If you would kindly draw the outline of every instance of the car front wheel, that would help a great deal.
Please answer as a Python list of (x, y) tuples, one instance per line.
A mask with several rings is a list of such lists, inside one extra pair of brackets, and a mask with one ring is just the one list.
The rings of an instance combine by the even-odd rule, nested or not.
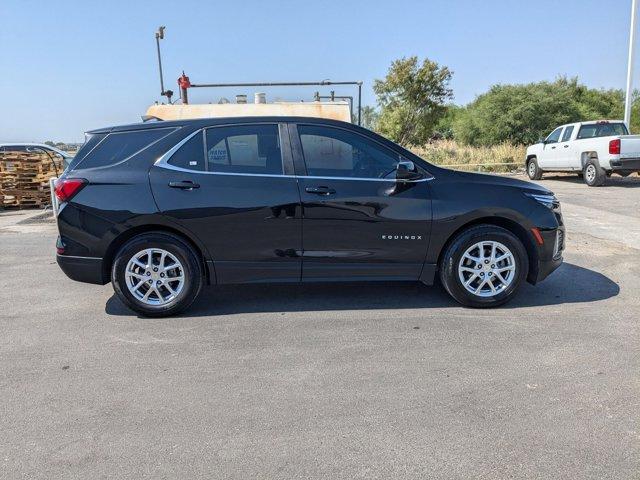
[(490, 225), (480, 225), (463, 231), (449, 245), (443, 255), (440, 264), (440, 280), (447, 292), (456, 300), (464, 306), (480, 308), (494, 307), (506, 303), (515, 296), (528, 271), (528, 257), (522, 242), (511, 232), (501, 227)]
[(185, 309), (191, 305), (201, 290), (203, 282), (203, 274), (198, 258), (192, 248), (180, 238), (168, 233), (157, 232), (139, 235), (128, 241), (118, 252), (113, 263), (112, 272), (112, 284), (117, 295), (124, 304), (141, 315), (151, 317), (160, 317), (173, 315)]
[(527, 174), (531, 180), (540, 180), (542, 177), (543, 171), (541, 170), (535, 157), (533, 157), (528, 161), (527, 166)]

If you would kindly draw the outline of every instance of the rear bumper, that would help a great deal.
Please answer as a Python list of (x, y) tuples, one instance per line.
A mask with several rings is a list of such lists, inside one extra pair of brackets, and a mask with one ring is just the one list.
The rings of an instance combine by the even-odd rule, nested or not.
[(640, 171), (640, 158), (623, 158), (619, 159), (610, 161), (611, 169), (616, 172), (620, 171), (631, 172), (636, 172)]
[(58, 264), (62, 270), (70, 279), (81, 282), (103, 285), (108, 283), (108, 278), (105, 278), (103, 267), (103, 259), (92, 257), (82, 257), (63, 255), (57, 255), (56, 258)]

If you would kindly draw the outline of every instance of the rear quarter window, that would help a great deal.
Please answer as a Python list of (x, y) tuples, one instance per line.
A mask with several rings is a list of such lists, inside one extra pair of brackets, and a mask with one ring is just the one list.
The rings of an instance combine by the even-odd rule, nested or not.
[[(153, 129), (122, 132), (110, 133), (105, 136), (98, 142), (93, 142), (93, 137), (86, 142), (79, 154), (87, 147), (87, 153), (75, 164), (81, 166), (82, 169), (109, 166), (121, 162), (143, 150), (176, 130), (173, 128), (163, 128), (161, 129)], [(88, 149), (90, 143), (94, 144), (93, 148)]]
[(69, 166), (69, 169), (72, 169), (81, 162), (106, 135), (107, 134), (86, 134), (84, 144), (80, 148), (72, 160)]

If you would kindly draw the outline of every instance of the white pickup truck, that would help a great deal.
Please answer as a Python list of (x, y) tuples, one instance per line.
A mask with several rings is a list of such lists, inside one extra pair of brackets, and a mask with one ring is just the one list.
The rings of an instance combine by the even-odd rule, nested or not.
[(558, 127), (543, 140), (527, 148), (526, 155), (526, 169), (529, 177), (534, 180), (540, 180), (544, 172), (577, 172), (589, 186), (602, 186), (607, 177), (614, 173), (626, 176), (634, 172), (640, 172), (640, 135), (630, 135), (624, 122), (619, 120), (602, 120), (568, 124)]

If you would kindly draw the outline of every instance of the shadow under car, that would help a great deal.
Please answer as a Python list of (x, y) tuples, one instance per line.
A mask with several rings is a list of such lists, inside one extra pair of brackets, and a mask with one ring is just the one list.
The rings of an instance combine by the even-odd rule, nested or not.
[[(204, 289), (189, 310), (177, 317), (192, 317), (226, 315), (245, 313), (389, 309), (400, 310), (404, 309), (458, 307), (457, 303), (447, 295), (440, 286), (427, 287), (417, 282), (382, 282), (378, 283), (346, 283), (234, 285), (208, 287)], [(598, 272), (569, 263), (564, 263), (552, 276), (536, 286), (525, 284), (513, 301), (499, 308), (513, 308), (599, 301), (615, 296), (619, 293), (619, 286), (606, 276)], [(106, 303), (105, 312), (111, 315), (133, 315), (134, 313), (122, 304), (114, 294)]]

